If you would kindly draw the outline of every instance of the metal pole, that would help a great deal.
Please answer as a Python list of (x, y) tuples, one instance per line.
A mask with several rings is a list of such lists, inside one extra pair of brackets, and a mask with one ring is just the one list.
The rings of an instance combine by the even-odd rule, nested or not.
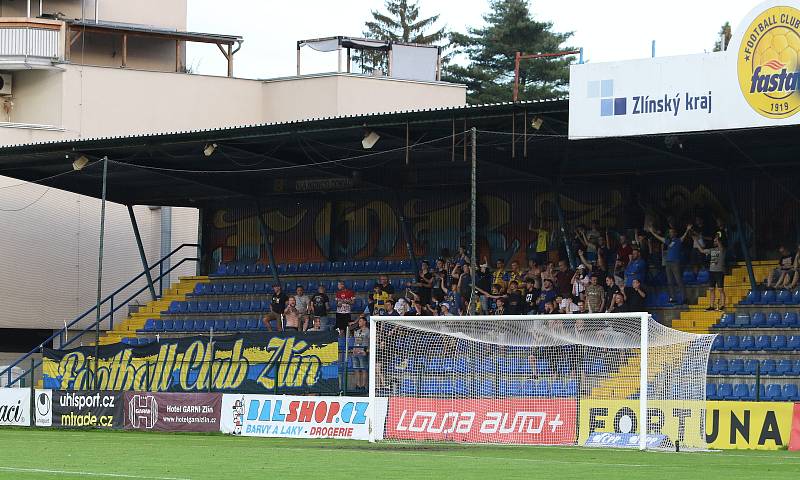
[[(162, 271), (169, 270), (171, 263), (169, 258), (164, 259), (164, 258), (168, 256), (172, 249), (172, 212), (171, 207), (166, 206), (162, 206), (160, 212), (161, 233), (160, 250), (161, 248), (160, 257), (164, 260), (161, 264)], [(170, 278), (170, 273), (160, 275), (160, 286), (162, 286), (165, 282), (169, 289), (171, 285)]]
[(272, 248), (272, 243), (270, 239), (270, 234), (268, 226), (263, 217), (260, 202), (256, 203), (257, 214), (261, 231), (262, 237), (271, 267), (273, 280), (275, 284), (280, 284), (280, 280)]
[(652, 40), (651, 47), (651, 57), (654, 58), (656, 57), (656, 41), (654, 40)]
[(394, 195), (394, 207), (395, 213), (399, 220), (406, 245), (408, 255), (413, 264), (414, 271), (418, 270), (418, 264), (416, 256), (414, 252), (413, 243), (410, 230), (407, 224), (407, 220), (404, 215), (403, 208), (403, 203), (395, 190)]
[(729, 176), (727, 179), (727, 187), (731, 209), (733, 211), (742, 251), (745, 261), (751, 290), (756, 290), (757, 286), (755, 278), (751, 259), (744, 235), (744, 231), (736, 202), (735, 196), (732, 189), (732, 185)]
[(369, 380), (368, 386), (371, 411), (370, 419), (371, 423), (369, 431), (369, 441), (374, 443), (376, 439), (376, 416), (377, 412), (376, 399), (376, 380), (377, 376), (376, 365), (377, 329), (377, 323), (374, 316), (370, 316), (369, 321), (370, 325), (369, 346), (369, 368), (368, 372)]
[(514, 83), (513, 88), (513, 101), (516, 102), (518, 101), (519, 81), (519, 73), (521, 54), (520, 52), (516, 52), (515, 55)]
[(640, 327), (640, 358), (640, 391), (639, 398), (640, 402), (639, 421), (639, 450), (646, 450), (647, 446), (648, 402), (648, 348), (649, 314), (643, 314), (641, 318)]
[(470, 204), (471, 208), (470, 231), (471, 255), (470, 253), (471, 292), (468, 309), (468, 315), (473, 315), (475, 311), (476, 295), (476, 279), (478, 271), (477, 264), (477, 252), (476, 223), (477, 209), (476, 205), (477, 199), (477, 155), (476, 150), (477, 132), (476, 127), (471, 127), (471, 183)]
[(149, 266), (146, 257), (138, 225), (133, 208), (130, 204), (127, 207), (140, 257), (144, 270), (151, 296), (154, 301), (157, 299)]
[(108, 159), (107, 156), (102, 159), (103, 165), (102, 182), (101, 205), (100, 233), (99, 242), (98, 264), (97, 283), (96, 308), (95, 339), (93, 389), (98, 390), (97, 378), (99, 361), (99, 350), (100, 332), (101, 310), (102, 282), (103, 260), (104, 252), (105, 217), (106, 205), (107, 179), (107, 173)]
[(567, 234), (564, 215), (561, 205), (561, 195), (559, 191), (554, 191), (555, 201), (555, 205), (558, 217), (559, 227), (565, 247), (569, 263), (573, 270), (576, 266), (576, 260), (572, 249), (572, 245)]

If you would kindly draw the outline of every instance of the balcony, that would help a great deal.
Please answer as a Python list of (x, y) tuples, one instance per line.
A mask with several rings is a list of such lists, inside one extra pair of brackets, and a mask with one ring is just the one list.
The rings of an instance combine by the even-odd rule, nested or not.
[(54, 63), (63, 60), (63, 43), (64, 22), (46, 19), (5, 17), (0, 19), (0, 70), (10, 71), (17, 70), (40, 69), (54, 68)]

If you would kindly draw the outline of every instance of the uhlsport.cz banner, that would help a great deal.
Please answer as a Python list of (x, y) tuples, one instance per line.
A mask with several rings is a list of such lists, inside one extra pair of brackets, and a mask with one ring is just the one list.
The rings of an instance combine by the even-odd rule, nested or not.
[(50, 389), (36, 389), (34, 396), (35, 425), (41, 427), (89, 428), (112, 429), (123, 428), (123, 394), (119, 392), (104, 391), (100, 392), (85, 391), (81, 392), (55, 391)]
[(222, 417), (220, 428), (222, 432), (236, 435), (270, 437), (299, 438), (339, 438), (368, 440), (371, 410), (369, 399), (361, 397), (329, 397), (249, 395), (224, 394), (222, 404)]
[(0, 426), (30, 426), (30, 389), (5, 388), (0, 388)]
[(222, 393), (162, 393), (140, 392), (126, 392), (124, 395), (125, 429), (131, 429), (176, 432), (218, 432), (220, 428), (220, 415), (222, 400)]
[[(786, 447), (789, 443), (791, 431), (794, 405), (789, 402), (744, 402), (722, 401), (695, 402), (681, 401), (649, 401), (648, 406), (648, 417), (645, 421), (648, 433), (655, 437), (662, 436), (672, 445), (677, 439), (683, 447), (703, 447), (707, 444), (711, 449), (757, 449), (772, 450)], [(642, 421), (639, 417), (639, 400), (595, 400), (587, 399), (580, 402), (581, 427), (579, 445), (593, 445), (599, 443), (609, 446), (629, 446), (628, 438), (639, 430)], [(598, 435), (598, 433), (607, 433), (612, 435)]]
[(69, 350), (44, 349), (43, 368), (43, 387), (58, 390), (86, 390), (90, 389), (120, 391), (132, 390), (189, 392), (234, 391), (253, 393), (330, 393), (338, 391), (338, 340), (334, 332), (320, 332), (295, 334), (266, 332), (261, 334), (216, 337), (211, 345), (208, 337), (194, 337), (169, 339), (143, 346), (132, 346), (119, 343), (99, 347), (99, 363), (95, 382), (94, 347), (81, 347)]

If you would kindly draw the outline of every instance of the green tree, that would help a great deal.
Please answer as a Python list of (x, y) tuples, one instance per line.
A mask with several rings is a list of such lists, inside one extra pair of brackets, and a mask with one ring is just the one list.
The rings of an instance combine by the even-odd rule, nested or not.
[[(415, 43), (429, 45), (436, 44), (447, 38), (444, 26), (435, 30), (439, 15), (420, 19), (419, 2), (406, 0), (385, 0), (386, 13), (376, 10), (371, 11), (372, 19), (364, 23), (366, 28), (363, 33), (364, 37), (395, 42)], [(388, 57), (385, 52), (364, 50), (353, 56), (353, 60), (359, 65), (364, 73), (372, 73), (376, 68), (388, 73)]]
[[(725, 22), (718, 33), (719, 40), (716, 41), (714, 47), (713, 51), (716, 52), (727, 50), (730, 41), (732, 36), (732, 31), (731, 26), (729, 22)], [(724, 38), (724, 49), (722, 44)]]
[[(470, 63), (465, 66), (453, 64), (446, 68), (444, 80), (467, 84), (468, 89), (468, 100), (472, 103), (486, 103), (512, 101), (513, 89), (515, 53), (550, 53), (573, 49), (563, 45), (572, 36), (572, 32), (559, 33), (552, 31), (553, 23), (536, 21), (533, 17), (526, 0), (490, 0), (491, 11), (483, 17), (486, 25), (482, 27), (468, 28), (467, 34), (455, 33), (450, 36), (457, 54), (465, 54)], [(565, 94), (569, 79), (569, 64), (573, 61), (569, 56), (550, 59), (522, 60), (520, 70), (519, 100), (556, 98)]]

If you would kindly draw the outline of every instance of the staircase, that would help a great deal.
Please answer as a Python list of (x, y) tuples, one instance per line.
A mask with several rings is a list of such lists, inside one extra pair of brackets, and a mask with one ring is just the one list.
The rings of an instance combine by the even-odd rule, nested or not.
[(132, 314), (126, 319), (115, 325), (113, 330), (107, 331), (100, 339), (100, 345), (106, 345), (118, 343), (125, 337), (135, 337), (137, 331), (143, 328), (147, 319), (160, 319), (161, 312), (167, 310), (172, 301), (185, 301), (187, 294), (193, 291), (197, 283), (208, 282), (208, 276), (181, 277), (179, 282), (174, 284), (168, 289), (164, 290), (162, 297), (143, 306), (137, 312)]
[[(717, 323), (721, 316), (721, 312), (715, 311), (704, 311), (710, 305), (709, 288), (704, 295), (698, 298), (697, 304), (690, 305), (688, 310), (681, 312), (680, 317), (672, 321), (672, 328), (693, 333), (709, 333), (711, 326)], [(730, 274), (725, 276), (725, 291), (727, 298), (726, 312), (735, 312), (735, 305), (745, 298), (751, 288), (745, 263), (741, 262), (734, 266)], [(753, 261), (754, 275), (757, 281), (766, 278), (776, 266), (776, 261)]]

